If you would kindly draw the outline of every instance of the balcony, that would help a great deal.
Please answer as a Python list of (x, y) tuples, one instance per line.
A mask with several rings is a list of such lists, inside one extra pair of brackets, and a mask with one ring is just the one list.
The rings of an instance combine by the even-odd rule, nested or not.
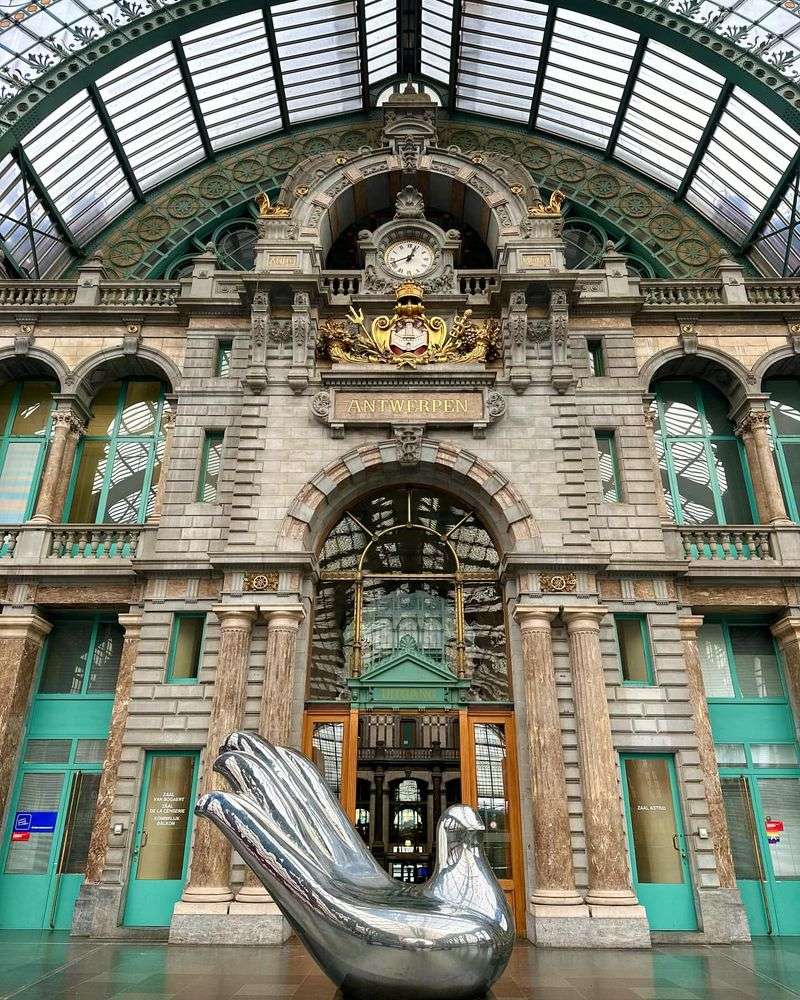
[(142, 555), (142, 549), (147, 535), (156, 525), (52, 525), (25, 524), (7, 526), (0, 531), (0, 561), (12, 560), (16, 563), (35, 563), (45, 565), (51, 562), (79, 561), (92, 560), (118, 562), (134, 559)]
[(728, 560), (773, 561), (776, 557), (776, 549), (772, 531), (768, 528), (749, 526), (706, 526), (682, 527), (677, 528), (681, 541), (684, 558), (691, 561), (713, 561)]

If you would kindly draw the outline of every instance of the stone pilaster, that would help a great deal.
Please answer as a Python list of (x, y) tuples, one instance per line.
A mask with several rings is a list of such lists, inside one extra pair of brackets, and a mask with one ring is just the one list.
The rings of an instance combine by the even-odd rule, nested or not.
[(0, 821), (3, 817), (9, 793), (11, 777), (17, 760), (33, 680), (40, 651), (45, 638), (52, 628), (51, 624), (34, 612), (22, 614), (0, 615), (0, 712)]
[(43, 471), (35, 510), (30, 523), (48, 524), (60, 519), (62, 513), (66, 487), (70, 477), (77, 441), (85, 426), (82, 420), (70, 409), (57, 409), (52, 416), (53, 433)]
[[(557, 608), (517, 605), (514, 613), (520, 628), (522, 640), (522, 662), (533, 797), (532, 812), (536, 877), (536, 887), (531, 896), (532, 911), (538, 923), (540, 918), (587, 915), (582, 898), (575, 889), (565, 773), (557, 693), (553, 663), (551, 621), (559, 613)], [(537, 941), (542, 939), (542, 930), (537, 929)]]
[[(234, 605), (221, 605), (212, 609), (220, 621), (220, 643), (200, 790), (206, 792), (217, 789), (228, 790), (225, 781), (212, 770), (222, 742), (227, 736), (241, 726), (244, 708), (251, 636), (257, 609), (253, 607), (238, 607)], [(231, 845), (210, 821), (201, 820), (196, 823), (190, 867), (190, 877), (181, 901), (190, 904), (202, 904), (203, 912), (227, 912), (227, 904), (232, 898), (230, 887)], [(208, 904), (222, 904), (218, 911), (208, 910)]]
[(50, 517), (51, 522), (56, 523), (60, 522), (64, 513), (67, 492), (74, 464), (78, 444), (86, 428), (86, 422), (80, 418), (76, 418), (69, 427), (66, 437), (64, 450), (61, 462), (62, 475), (56, 479)]
[(796, 722), (800, 726), (800, 615), (792, 614), (784, 617), (772, 626), (772, 631), (777, 640), (781, 650), (790, 697)]
[(665, 498), (655, 438), (658, 419), (657, 413), (651, 404), (652, 396), (644, 403), (644, 417), (646, 429), (648, 446), (653, 470), (654, 488), (659, 515), (662, 520), (672, 519)]
[(621, 922), (618, 928), (623, 942), (629, 945), (649, 946), (649, 934), (646, 916), (631, 888), (625, 830), (618, 783), (617, 755), (613, 745), (599, 637), (600, 621), (608, 612), (602, 607), (577, 607), (565, 609), (562, 613), (568, 632), (581, 778), (588, 870), (588, 892), (586, 898), (592, 917), (610, 918)]
[(765, 409), (751, 409), (737, 422), (736, 433), (742, 438), (751, 475), (759, 517), (762, 524), (792, 524), (787, 514), (777, 470), (775, 466), (769, 439), (769, 414)]
[(166, 409), (162, 412), (161, 427), (164, 437), (164, 446), (160, 466), (160, 473), (155, 495), (152, 511), (147, 521), (156, 522), (160, 519), (162, 513), (168, 473), (171, 460), (175, 422), (176, 416), (174, 408)]

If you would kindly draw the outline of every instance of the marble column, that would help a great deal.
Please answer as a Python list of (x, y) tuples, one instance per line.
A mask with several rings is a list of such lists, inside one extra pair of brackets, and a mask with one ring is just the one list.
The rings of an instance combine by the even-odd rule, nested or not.
[(800, 726), (800, 615), (790, 614), (781, 619), (772, 626), (772, 631), (777, 640), (781, 650), (790, 699), (793, 709), (796, 722)]
[(599, 637), (600, 622), (608, 612), (602, 607), (576, 607), (562, 610), (568, 633), (581, 779), (588, 869), (588, 892), (586, 898), (592, 916), (623, 916), (627, 914), (607, 911), (635, 907), (638, 901), (632, 890), (629, 873), (625, 830), (618, 783), (617, 755), (613, 745)]
[[(274, 744), (285, 745), (289, 744), (297, 633), (304, 614), (302, 606), (290, 607), (266, 611), (267, 625), (267, 637), (264, 674), (259, 721), (259, 734)], [(244, 882), (236, 897), (238, 903), (272, 904), (271, 897), (249, 867), (246, 867)]]
[(551, 623), (559, 609), (518, 604), (514, 613), (522, 636), (522, 662), (532, 789), (532, 816), (536, 877), (536, 888), (530, 897), (536, 916), (567, 916), (578, 913), (585, 915), (582, 898), (575, 889), (564, 760), (557, 691), (553, 664)]
[(652, 406), (649, 399), (644, 403), (644, 417), (646, 429), (648, 448), (650, 452), (653, 473), (655, 495), (660, 518), (671, 521), (672, 517), (669, 511), (665, 497), (655, 437), (658, 420), (657, 411)]
[(161, 421), (161, 427), (164, 437), (164, 447), (161, 459), (159, 478), (156, 488), (152, 511), (148, 518), (148, 522), (157, 522), (160, 518), (163, 508), (167, 477), (170, 465), (172, 452), (175, 421), (175, 409), (163, 409)]
[(57, 409), (52, 416), (53, 434), (43, 471), (35, 511), (31, 518), (31, 523), (48, 524), (61, 519), (66, 488), (70, 478), (77, 441), (84, 429), (84, 422), (70, 409)]
[(688, 616), (679, 620), (690, 703), (692, 708), (700, 763), (708, 809), (716, 865), (720, 888), (737, 889), (726, 814), (716, 757), (700, 660), (697, 633), (703, 622), (702, 616)]
[[(251, 636), (256, 613), (255, 607), (222, 605), (212, 609), (220, 621), (220, 644), (212, 699), (207, 742), (203, 762), (200, 791), (205, 792), (217, 789), (228, 790), (226, 781), (212, 770), (223, 739), (241, 726), (244, 711)], [(227, 904), (233, 897), (230, 887), (231, 845), (211, 822), (200, 820), (195, 824), (194, 841), (190, 865), (190, 877), (182, 897), (182, 904), (202, 904), (205, 910), (209, 904), (225, 904), (220, 911), (227, 912)]]
[(0, 615), (0, 713), (0, 819), (3, 816), (9, 793), (12, 774), (16, 765), (30, 697), (31, 689), (41, 648), (45, 638), (52, 628), (51, 624), (35, 612)]
[(87, 857), (85, 884), (90, 886), (101, 882), (105, 865), (113, 814), (113, 805), (132, 688), (142, 620), (141, 613), (119, 614), (119, 620), (124, 630), (124, 637), (107, 742)]
[(778, 474), (773, 457), (769, 436), (769, 413), (764, 409), (751, 409), (737, 422), (736, 433), (741, 437), (744, 444), (754, 490), (759, 517), (762, 524), (792, 524), (787, 514)]

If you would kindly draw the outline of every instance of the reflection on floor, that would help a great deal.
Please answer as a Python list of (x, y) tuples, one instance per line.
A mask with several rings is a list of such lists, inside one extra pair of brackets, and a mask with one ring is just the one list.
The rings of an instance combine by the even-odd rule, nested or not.
[[(335, 991), (295, 939), (280, 948), (254, 947), (176, 946), (159, 943), (76, 941), (62, 933), (4, 932), (0, 936), (0, 1000), (178, 1000), (260, 1000), (295, 997), (299, 1000), (333, 1000)], [(522, 943), (516, 947), (508, 969), (493, 990), (493, 997), (545, 1000), (794, 1000), (800, 997), (800, 938), (759, 939), (749, 946), (656, 946), (651, 953), (603, 951), (547, 951)]]

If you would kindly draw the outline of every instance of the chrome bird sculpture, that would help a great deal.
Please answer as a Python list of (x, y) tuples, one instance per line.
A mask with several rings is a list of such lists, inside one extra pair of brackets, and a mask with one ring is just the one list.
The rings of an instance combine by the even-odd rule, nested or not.
[(199, 797), (195, 812), (213, 821), (256, 874), (319, 965), (345, 996), (365, 1000), (469, 1000), (483, 996), (507, 965), (514, 941), (513, 923), (506, 899), (484, 856), (482, 846), (484, 827), (474, 808), (458, 804), (444, 811), (437, 828), (437, 862), (431, 878), (421, 886), (396, 882), (377, 864), (314, 764), (294, 749), (272, 745), (252, 733), (236, 732), (226, 740), (214, 765), (232, 786), (233, 793), (214, 791)]

